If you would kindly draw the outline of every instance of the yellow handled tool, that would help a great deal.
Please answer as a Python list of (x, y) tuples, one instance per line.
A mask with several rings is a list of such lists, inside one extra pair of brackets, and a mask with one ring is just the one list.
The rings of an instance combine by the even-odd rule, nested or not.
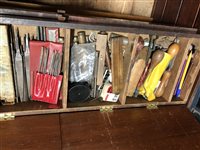
[[(162, 96), (168, 83), (168, 81), (171, 75), (171, 70), (173, 66), (172, 64), (169, 68), (169, 69), (166, 70), (162, 76), (161, 81), (156, 91), (155, 92), (155, 96), (158, 97)], [(179, 45), (177, 44), (172, 44), (169, 48), (167, 52), (169, 54), (172, 56), (173, 59), (177, 54), (179, 50)]]

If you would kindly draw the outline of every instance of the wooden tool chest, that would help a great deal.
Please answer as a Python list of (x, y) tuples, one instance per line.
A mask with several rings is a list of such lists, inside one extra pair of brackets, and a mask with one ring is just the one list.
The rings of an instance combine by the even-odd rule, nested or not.
[[(188, 100), (196, 78), (199, 72), (199, 55), (196, 56), (196, 62), (190, 64), (189, 69), (182, 87), (182, 92), (177, 99), (174, 94), (182, 69), (188, 54), (188, 50), (191, 49), (191, 43), (195, 48), (197, 54), (199, 51), (200, 34), (197, 34), (197, 29), (182, 28), (160, 25), (155, 25), (143, 22), (127, 21), (126, 20), (122, 21), (106, 18), (97, 18), (97, 19), (88, 17), (82, 18), (83, 17), (78, 17), (71, 21), (56, 21), (58, 20), (39, 18), (14, 16), (10, 15), (1, 15), (0, 24), (5, 25), (12, 25), (14, 29), (18, 28), (21, 36), (28, 33), (32, 36), (36, 36), (38, 27), (54, 28), (59, 29), (60, 37), (63, 37), (61, 43), (63, 43), (63, 57), (61, 74), (63, 75), (61, 89), (62, 93), (58, 101), (58, 105), (52, 105), (42, 102), (30, 100), (25, 102), (17, 103), (13, 105), (4, 105), (0, 106), (0, 113), (2, 118), (25, 115), (42, 114), (68, 112), (96, 110), (105, 111), (111, 111), (116, 108), (144, 107), (145, 106), (150, 109), (155, 108), (160, 105), (171, 105), (186, 104)], [(145, 46), (145, 39), (149, 39), (149, 35), (156, 35), (163, 45), (160, 47), (163, 48), (168, 49), (169, 46), (175, 39), (179, 46), (179, 50), (170, 69), (171, 75), (168, 80), (168, 83), (161, 97), (157, 97), (154, 101), (148, 101), (140, 95), (136, 97), (127, 94), (129, 84), (131, 76), (132, 67), (136, 65), (136, 61), (131, 60), (132, 51), (136, 45), (135, 39), (142, 37)], [(71, 50), (76, 41), (74, 41), (74, 37), (80, 38), (79, 34), (84, 30), (86, 35), (95, 35), (96, 44), (96, 51), (98, 51), (98, 61), (103, 64), (103, 68), (99, 66), (97, 72), (94, 85), (91, 89), (93, 90), (99, 82), (103, 82), (105, 67), (104, 69), (106, 58), (105, 49), (109, 46), (109, 55), (111, 59), (110, 63), (107, 62), (107, 67), (111, 70), (112, 76), (112, 90), (119, 95), (119, 99), (116, 103), (99, 100), (100, 94), (98, 97), (92, 98), (83, 102), (76, 102), (76, 103), (69, 101), (69, 91), (71, 85), (69, 84), (71, 67), (70, 65), (71, 61), (70, 58), (72, 54)], [(144, 72), (139, 69), (134, 72), (136, 77), (138, 72), (140, 75)], [(109, 41), (108, 45), (100, 44), (106, 41)], [(137, 68), (142, 68), (140, 63)], [(93, 62), (94, 65), (99, 63), (97, 62)], [(106, 35), (107, 39), (102, 37)], [(146, 62), (146, 57), (144, 58), (141, 56)], [(98, 71), (101, 72), (99, 76)], [(100, 81), (96, 80), (97, 77)], [(78, 39), (78, 40), (80, 44), (80, 39)]]

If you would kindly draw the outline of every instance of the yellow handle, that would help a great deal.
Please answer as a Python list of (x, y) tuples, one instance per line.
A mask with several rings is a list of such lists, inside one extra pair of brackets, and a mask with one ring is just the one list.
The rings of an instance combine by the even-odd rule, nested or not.
[(183, 75), (181, 79), (180, 86), (179, 84), (179, 89), (181, 89), (186, 75), (188, 69), (192, 56), (192, 51), (191, 51), (188, 57), (184, 71)]

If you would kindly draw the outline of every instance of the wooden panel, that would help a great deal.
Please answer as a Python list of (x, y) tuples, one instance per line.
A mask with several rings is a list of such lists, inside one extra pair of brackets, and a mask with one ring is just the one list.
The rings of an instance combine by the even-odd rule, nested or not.
[(62, 147), (63, 150), (73, 149), (74, 150), (91, 150), (109, 149), (112, 147), (112, 143), (110, 141), (108, 130), (106, 126), (107, 116), (106, 114), (102, 114), (98, 111), (93, 111), (92, 113), (90, 112), (79, 113), (71, 114), (62, 114), (61, 117), (61, 123), (62, 121), (61, 127), (63, 144)]
[(195, 19), (196, 13), (197, 13), (200, 1), (200, 0), (184, 0), (182, 7), (180, 11), (179, 17), (176, 24), (178, 26), (192, 27), (193, 23)]
[(184, 61), (188, 53), (188, 50), (190, 46), (190, 43), (188, 38), (180, 38), (180, 44), (179, 42), (180, 48), (180, 49), (177, 55), (175, 60), (174, 65), (171, 71), (171, 76), (168, 81), (168, 85), (166, 87), (164, 92), (163, 97), (164, 98), (169, 102), (172, 100), (173, 94), (181, 72), (182, 67), (184, 63)]
[(164, 13), (162, 18), (162, 22), (165, 24), (174, 25), (176, 21), (177, 16), (178, 18), (179, 9), (182, 5), (183, 0), (168, 0), (166, 4), (165, 12)]
[(200, 66), (200, 52), (198, 51), (197, 50), (194, 54), (194, 56), (190, 65), (190, 67), (187, 74), (183, 84), (183, 86), (181, 90), (180, 98), (184, 100), (185, 101), (187, 101), (189, 97), (190, 93), (195, 82), (195, 80), (199, 72)]
[(93, 9), (95, 10), (99, 10), (110, 11), (110, 6), (109, 8), (111, 1), (112, 0), (96, 0), (96, 4), (95, 2)]
[(123, 0), (121, 12), (119, 13), (126, 14), (131, 14), (133, 7), (133, 1), (135, 0)]
[(163, 15), (163, 11), (165, 10), (167, 0), (155, 0), (152, 13), (152, 17), (154, 18), (154, 22), (160, 22), (161, 24), (161, 19)]
[(194, 28), (196, 28), (200, 29), (200, 11), (199, 11), (196, 18), (194, 25)]
[(200, 16), (199, 12), (200, 8), (200, 0), (159, 0), (155, 0), (155, 1), (152, 13), (152, 17), (154, 18), (154, 22), (164, 24), (174, 25), (179, 26), (190, 27), (199, 28), (200, 22)]
[(61, 120), (62, 124), (61, 128), (62, 132), (62, 136), (63, 150), (67, 149), (80, 150), (78, 149), (96, 150), (109, 149), (107, 150), (124, 149), (132, 149), (139, 150), (146, 149), (150, 150), (159, 149), (166, 149), (166, 147), (172, 150), (180, 149), (183, 150), (194, 149), (198, 149), (200, 146), (199, 140), (200, 136), (200, 127), (198, 122), (194, 118), (190, 112), (183, 106), (170, 106), (166, 107), (161, 107), (157, 110), (148, 110), (145, 108), (127, 109), (115, 110), (111, 113), (100, 113), (96, 111), (90, 112), (67, 114), (61, 114)]
[(62, 92), (63, 92), (62, 103), (63, 108), (66, 108), (67, 106), (68, 89), (68, 84), (69, 68), (69, 61), (70, 45), (70, 40), (72, 36), (71, 35), (71, 30), (69, 29), (64, 29), (64, 52), (63, 65), (62, 67), (63, 71)]
[(112, 60), (111, 64), (112, 78), (112, 92), (117, 94), (120, 93), (123, 87), (123, 59), (122, 42), (122, 38), (113, 38), (111, 42), (111, 62)]
[(9, 103), (14, 104), (15, 102), (15, 85), (12, 74), (13, 74), (12, 66), (13, 68), (12, 61), (12, 60), (10, 52), (10, 45), (8, 37), (9, 33), (8, 32), (8, 27), (4, 25), (0, 25), (0, 32), (1, 36), (0, 41), (0, 103), (2, 99), (5, 103)]
[(154, 0), (139, 0), (141, 1), (137, 0), (134, 0), (133, 2), (132, 13), (130, 14), (135, 15), (139, 15), (149, 17), (151, 16), (152, 11), (154, 3)]
[(200, 81), (200, 70), (199, 72), (194, 84), (195, 84), (193, 87), (190, 98), (189, 99), (187, 105), (188, 108), (190, 109), (198, 103), (198, 100), (196, 98), (197, 92), (199, 91)]
[[(73, 0), (70, 2), (74, 3), (74, 7), (76, 7), (76, 5), (77, 5), (82, 8), (88, 9), (92, 9), (94, 7), (95, 3), (95, 1), (93, 0), (85, 0), (87, 1), (83, 0), (79, 0), (75, 1)], [(62, 0), (63, 4), (65, 4), (66, 0)], [(72, 3), (68, 3), (69, 7), (71, 4)]]
[(111, 0), (111, 2), (109, 4), (109, 11), (116, 12), (120, 13), (122, 9), (124, 1), (123, 3), (123, 1), (115, 0)]
[(161, 107), (157, 110), (147, 110), (146, 108), (126, 109), (116, 110), (111, 113), (100, 113), (99, 111), (87, 112), (71, 113), (58, 115), (43, 115), (23, 117), (18, 117), (13, 121), (0, 122), (0, 148), (3, 150), (22, 149), (37, 150), (46, 150), (74, 149), (72, 150), (85, 149), (89, 150), (92, 149), (137, 149), (165, 149), (166, 147), (170, 147), (170, 149), (179, 149), (183, 150), (194, 149), (198, 149), (200, 146), (199, 140), (200, 136), (200, 128), (199, 124), (188, 110), (183, 106), (164, 106), (166, 107)]
[(23, 0), (21, 1), (28, 2), (32, 2), (40, 4), (51, 5), (55, 7), (59, 7), (59, 9), (76, 9), (74, 10), (79, 9), (96, 10), (113, 12), (117, 13), (128, 14), (144, 16), (150, 17), (153, 6), (155, 0), (144, 0), (140, 1), (136, 0), (95, 0), (34, 0), (36, 1), (28, 0)]
[(61, 150), (60, 125), (59, 127), (59, 115), (36, 115), (38, 116), (18, 117), (13, 121), (10, 121), (0, 122), (0, 149), (3, 150)]

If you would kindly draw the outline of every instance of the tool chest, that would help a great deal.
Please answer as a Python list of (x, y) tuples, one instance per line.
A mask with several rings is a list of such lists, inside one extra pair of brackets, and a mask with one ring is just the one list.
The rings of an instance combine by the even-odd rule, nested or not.
[[(145, 107), (153, 109), (160, 105), (171, 105), (186, 104), (192, 92), (192, 88), (199, 73), (200, 67), (199, 35), (196, 29), (158, 25), (142, 22), (122, 20), (118, 20), (107, 18), (98, 18), (77, 16), (73, 18), (72, 16), (64, 17), (63, 13), (56, 13), (56, 19), (51, 16), (53, 18), (23, 16), (8, 14), (2, 11), (0, 20), (1, 36), (1, 49), (8, 52), (5, 56), (1, 51), (1, 97), (0, 115), (4, 118), (11, 118), (14, 116), (55, 113), (96, 110), (105, 111), (111, 111), (116, 108)], [(8, 68), (7, 75), (3, 75), (3, 63)], [(10, 94), (2, 95), (6, 88)]]

